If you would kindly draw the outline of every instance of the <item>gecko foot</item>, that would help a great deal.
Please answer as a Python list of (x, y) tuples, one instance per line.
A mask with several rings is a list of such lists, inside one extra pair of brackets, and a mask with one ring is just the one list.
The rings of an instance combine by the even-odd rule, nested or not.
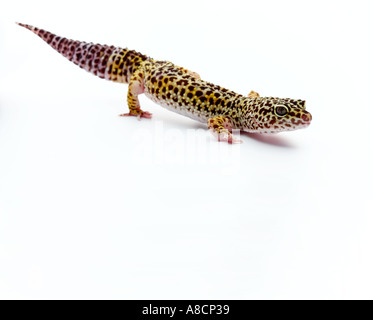
[(243, 141), (242, 140), (237, 138), (233, 135), (231, 134), (227, 134), (223, 133), (218, 135), (218, 141), (228, 142), (230, 144), (234, 144), (243, 143)]
[(218, 140), (219, 141), (223, 141), (227, 142), (231, 144), (242, 143), (243, 141), (235, 137), (232, 133), (232, 128), (233, 130), (232, 124), (230, 119), (222, 116), (217, 116), (215, 117), (209, 118), (207, 122), (208, 126), (209, 129), (212, 133)]
[(225, 129), (222, 129), (220, 133), (214, 132), (212, 130), (212, 134), (217, 138), (219, 142), (227, 142), (230, 144), (239, 144), (244, 142), (242, 140), (235, 137), (232, 133)]
[(133, 116), (138, 118), (139, 121), (141, 118), (145, 118), (150, 119), (152, 116), (152, 114), (148, 112), (144, 111), (140, 112), (142, 113), (137, 114), (131, 113), (131, 112), (123, 114), (121, 114), (118, 116), (124, 117)]
[(190, 74), (196, 78), (199, 79), (201, 79), (200, 75), (198, 73), (190, 71)]
[(248, 95), (249, 98), (257, 98), (261, 96), (256, 92), (254, 91), (251, 91)]

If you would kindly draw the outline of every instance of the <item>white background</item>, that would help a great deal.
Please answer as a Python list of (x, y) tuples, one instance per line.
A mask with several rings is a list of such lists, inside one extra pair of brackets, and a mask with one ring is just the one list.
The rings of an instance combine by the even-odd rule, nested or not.
[[(0, 298), (99, 299), (320, 299), (373, 298), (372, 113), (372, 34), (373, 26), (370, 1), (184, 1), (64, 1), (55, 5), (48, 1), (14, 1), (1, 3), (0, 42)], [(244, 94), (254, 90), (262, 95), (305, 99), (314, 120), (308, 129), (268, 137), (242, 135), (243, 144), (231, 146), (218, 142), (198, 123), (163, 109), (141, 96), (142, 108), (153, 113), (153, 119), (140, 121), (116, 116), (126, 111), (126, 86), (105, 81), (86, 73), (57, 53), (31, 32), (16, 25), (15, 21), (31, 24), (69, 38), (132, 48), (158, 59), (169, 60), (199, 73), (204, 79)]]

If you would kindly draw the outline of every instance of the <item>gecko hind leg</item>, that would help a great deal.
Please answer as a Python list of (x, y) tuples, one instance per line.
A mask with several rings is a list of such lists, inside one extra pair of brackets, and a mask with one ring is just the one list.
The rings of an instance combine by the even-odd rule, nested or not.
[(213, 133), (213, 135), (217, 137), (219, 141), (225, 141), (229, 143), (242, 143), (242, 140), (238, 139), (231, 133), (232, 127), (231, 121), (227, 118), (222, 116), (216, 116), (218, 117), (209, 118), (208, 121), (208, 126), (209, 130)]
[(124, 117), (129, 116), (136, 116), (140, 121), (140, 118), (151, 118), (152, 114), (146, 111), (141, 110), (140, 104), (139, 102), (138, 95), (144, 93), (144, 73), (140, 68), (132, 76), (128, 87), (127, 100), (128, 105), (129, 109), (129, 113), (121, 114), (119, 115)]

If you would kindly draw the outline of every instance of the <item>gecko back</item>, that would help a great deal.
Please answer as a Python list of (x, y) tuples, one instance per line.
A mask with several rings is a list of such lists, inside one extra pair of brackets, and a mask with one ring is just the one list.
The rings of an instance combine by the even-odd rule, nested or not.
[(107, 80), (123, 83), (128, 83), (133, 73), (142, 62), (149, 59), (148, 57), (133, 50), (123, 49), (118, 47), (77, 41), (58, 36), (47, 31), (26, 24), (16, 23), (19, 25), (26, 28), (36, 34), (46, 42), (53, 48), (71, 61), (87, 71)]

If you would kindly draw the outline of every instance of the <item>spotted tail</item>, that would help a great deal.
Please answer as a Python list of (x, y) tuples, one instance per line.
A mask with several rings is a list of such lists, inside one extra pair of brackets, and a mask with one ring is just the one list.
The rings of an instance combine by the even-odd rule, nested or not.
[(124, 49), (112, 46), (76, 41), (61, 37), (44, 30), (25, 24), (17, 23), (19, 25), (28, 29), (40, 37), (56, 50), (71, 61), (87, 71), (107, 80), (124, 83), (128, 83), (131, 76), (136, 69), (144, 60), (150, 59), (146, 56), (133, 50)]

